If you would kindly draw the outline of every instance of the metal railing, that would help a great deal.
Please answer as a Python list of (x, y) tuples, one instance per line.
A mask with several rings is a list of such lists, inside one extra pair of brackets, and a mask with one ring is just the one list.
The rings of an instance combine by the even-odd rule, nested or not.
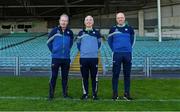
[[(51, 58), (41, 57), (0, 57), (0, 75), (14, 75), (16, 76), (30, 74), (28, 75), (49, 74), (51, 71)], [(132, 76), (138, 76), (151, 77), (156, 75), (154, 74), (175, 74), (180, 76), (180, 57), (133, 57), (132, 62)], [(112, 58), (110, 57), (100, 57), (101, 65), (98, 66), (103, 68), (99, 69), (99, 73), (103, 75), (101, 76), (112, 75)], [(73, 64), (73, 62), (70, 63), (74, 65), (70, 67), (75, 69), (73, 72), (70, 68), (70, 73), (72, 72), (72, 74), (75, 73), (80, 75), (80, 71), (78, 68), (80, 67), (79, 62), (77, 64), (77, 62)], [(75, 57), (71, 57), (72, 61), (75, 60)]]

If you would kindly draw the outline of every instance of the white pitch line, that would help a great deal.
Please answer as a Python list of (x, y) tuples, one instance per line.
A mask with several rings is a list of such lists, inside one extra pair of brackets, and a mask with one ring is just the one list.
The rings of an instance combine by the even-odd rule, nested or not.
[(30, 100), (46, 100), (48, 98), (42, 97), (32, 97), (18, 96), (0, 96), (0, 99), (13, 99), (11, 100), (15, 99), (19, 99)]
[[(18, 96), (0, 96), (0, 99), (16, 100), (18, 99), (25, 100), (48, 100), (48, 98), (44, 97), (32, 97)], [(180, 102), (180, 99), (135, 99), (131, 101), (129, 102)], [(77, 101), (81, 101), (83, 100), (75, 98), (71, 99), (57, 98), (54, 98), (54, 100), (68, 100)], [(114, 101), (112, 99), (100, 99), (94, 102), (103, 101)], [(128, 101), (120, 99), (118, 100), (115, 101), (116, 102), (128, 102)], [(94, 101), (92, 99), (88, 99), (87, 101)]]

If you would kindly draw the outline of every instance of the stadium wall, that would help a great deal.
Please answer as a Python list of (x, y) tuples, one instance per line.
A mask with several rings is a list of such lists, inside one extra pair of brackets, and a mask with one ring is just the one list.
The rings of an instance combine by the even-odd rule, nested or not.
[[(39, 20), (25, 20), (21, 21), (15, 20), (14, 21), (12, 20), (10, 21), (0, 21), (0, 29), (1, 33), (11, 33), (16, 32), (16, 33), (31, 32), (45, 32), (49, 31), (47, 29), (47, 21)], [(28, 24), (29, 28), (25, 28), (25, 26), (27, 26)], [(9, 24), (10, 26), (10, 28), (8, 28)], [(8, 27), (6, 28), (8, 29), (4, 28), (2, 27)]]
[[(175, 33), (177, 34), (180, 28), (180, 15), (179, 11), (180, 9), (180, 5), (172, 5), (170, 6), (162, 6), (161, 12), (162, 14), (162, 31), (164, 32), (168, 32), (171, 34)], [(80, 14), (75, 16), (71, 21), (71, 27), (74, 28), (82, 28), (83, 26), (83, 19), (86, 15), (90, 14), (94, 17), (95, 22), (95, 26), (98, 30), (100, 28), (104, 30), (103, 33), (104, 34), (106, 29), (108, 29), (115, 24), (116, 24), (115, 18), (115, 14), (101, 15), (99, 13), (98, 16), (96, 11), (91, 11), (93, 12), (89, 12), (86, 14)], [(143, 11), (144, 15), (144, 23), (145, 35), (149, 33), (154, 34), (154, 36), (158, 34), (157, 33), (153, 33), (157, 31), (157, 24), (158, 26), (157, 20), (158, 22), (157, 15), (157, 8), (147, 8), (145, 9), (140, 10)], [(139, 26), (138, 18), (138, 14), (139, 10), (135, 10), (137, 11), (131, 11), (125, 12), (127, 22), (136, 29), (138, 36), (138, 24)], [(108, 33), (107, 31), (106, 33)]]

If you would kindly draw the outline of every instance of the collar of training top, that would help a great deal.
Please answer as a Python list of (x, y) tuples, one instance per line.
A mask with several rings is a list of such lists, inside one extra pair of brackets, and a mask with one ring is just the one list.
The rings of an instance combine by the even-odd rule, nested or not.
[(124, 27), (128, 24), (125, 23), (122, 25), (117, 24), (116, 26), (119, 27)]
[(66, 33), (64, 34), (70, 34), (69, 28), (67, 26), (63, 33), (61, 26), (58, 26), (58, 30), (60, 34)]
[(95, 29), (94, 28), (90, 29), (85, 28), (84, 27), (83, 32), (90, 34), (88, 33), (96, 34)]

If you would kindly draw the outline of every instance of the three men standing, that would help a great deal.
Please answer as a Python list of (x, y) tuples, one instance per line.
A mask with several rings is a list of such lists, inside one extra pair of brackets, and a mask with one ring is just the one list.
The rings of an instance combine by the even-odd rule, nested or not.
[[(121, 64), (123, 65), (124, 83), (124, 100), (133, 100), (130, 96), (130, 78), (131, 70), (132, 62), (131, 64), (132, 56), (132, 49), (134, 42), (134, 32), (133, 28), (125, 23), (125, 17), (124, 13), (116, 13), (116, 18), (117, 24), (110, 29), (108, 39), (108, 43), (113, 52), (113, 67), (112, 84), (113, 94), (112, 99), (117, 101), (118, 97), (118, 84), (119, 76), (121, 68)], [(55, 89), (56, 81), (58, 74), (59, 67), (61, 67), (62, 82), (63, 96), (65, 98), (69, 98), (67, 90), (68, 76), (70, 64), (70, 50), (72, 46), (73, 42), (73, 32), (69, 29), (67, 27), (69, 19), (67, 14), (61, 15), (59, 20), (60, 26), (56, 27), (50, 32), (48, 41), (47, 42), (49, 49), (52, 54), (52, 63), (51, 67), (52, 71), (51, 78), (49, 84), (49, 99), (54, 98), (54, 93)], [(80, 52), (80, 68), (82, 76), (83, 95), (82, 95), (81, 99), (87, 99), (89, 92), (88, 88), (89, 82), (88, 83), (89, 76), (90, 72), (92, 83), (92, 92), (93, 100), (98, 100), (97, 93), (97, 86), (98, 80), (97, 76), (98, 72), (98, 50), (101, 45), (101, 37), (99, 32), (93, 28), (94, 20), (92, 16), (88, 15), (84, 19), (85, 28), (80, 31), (78, 35), (77, 47)]]

